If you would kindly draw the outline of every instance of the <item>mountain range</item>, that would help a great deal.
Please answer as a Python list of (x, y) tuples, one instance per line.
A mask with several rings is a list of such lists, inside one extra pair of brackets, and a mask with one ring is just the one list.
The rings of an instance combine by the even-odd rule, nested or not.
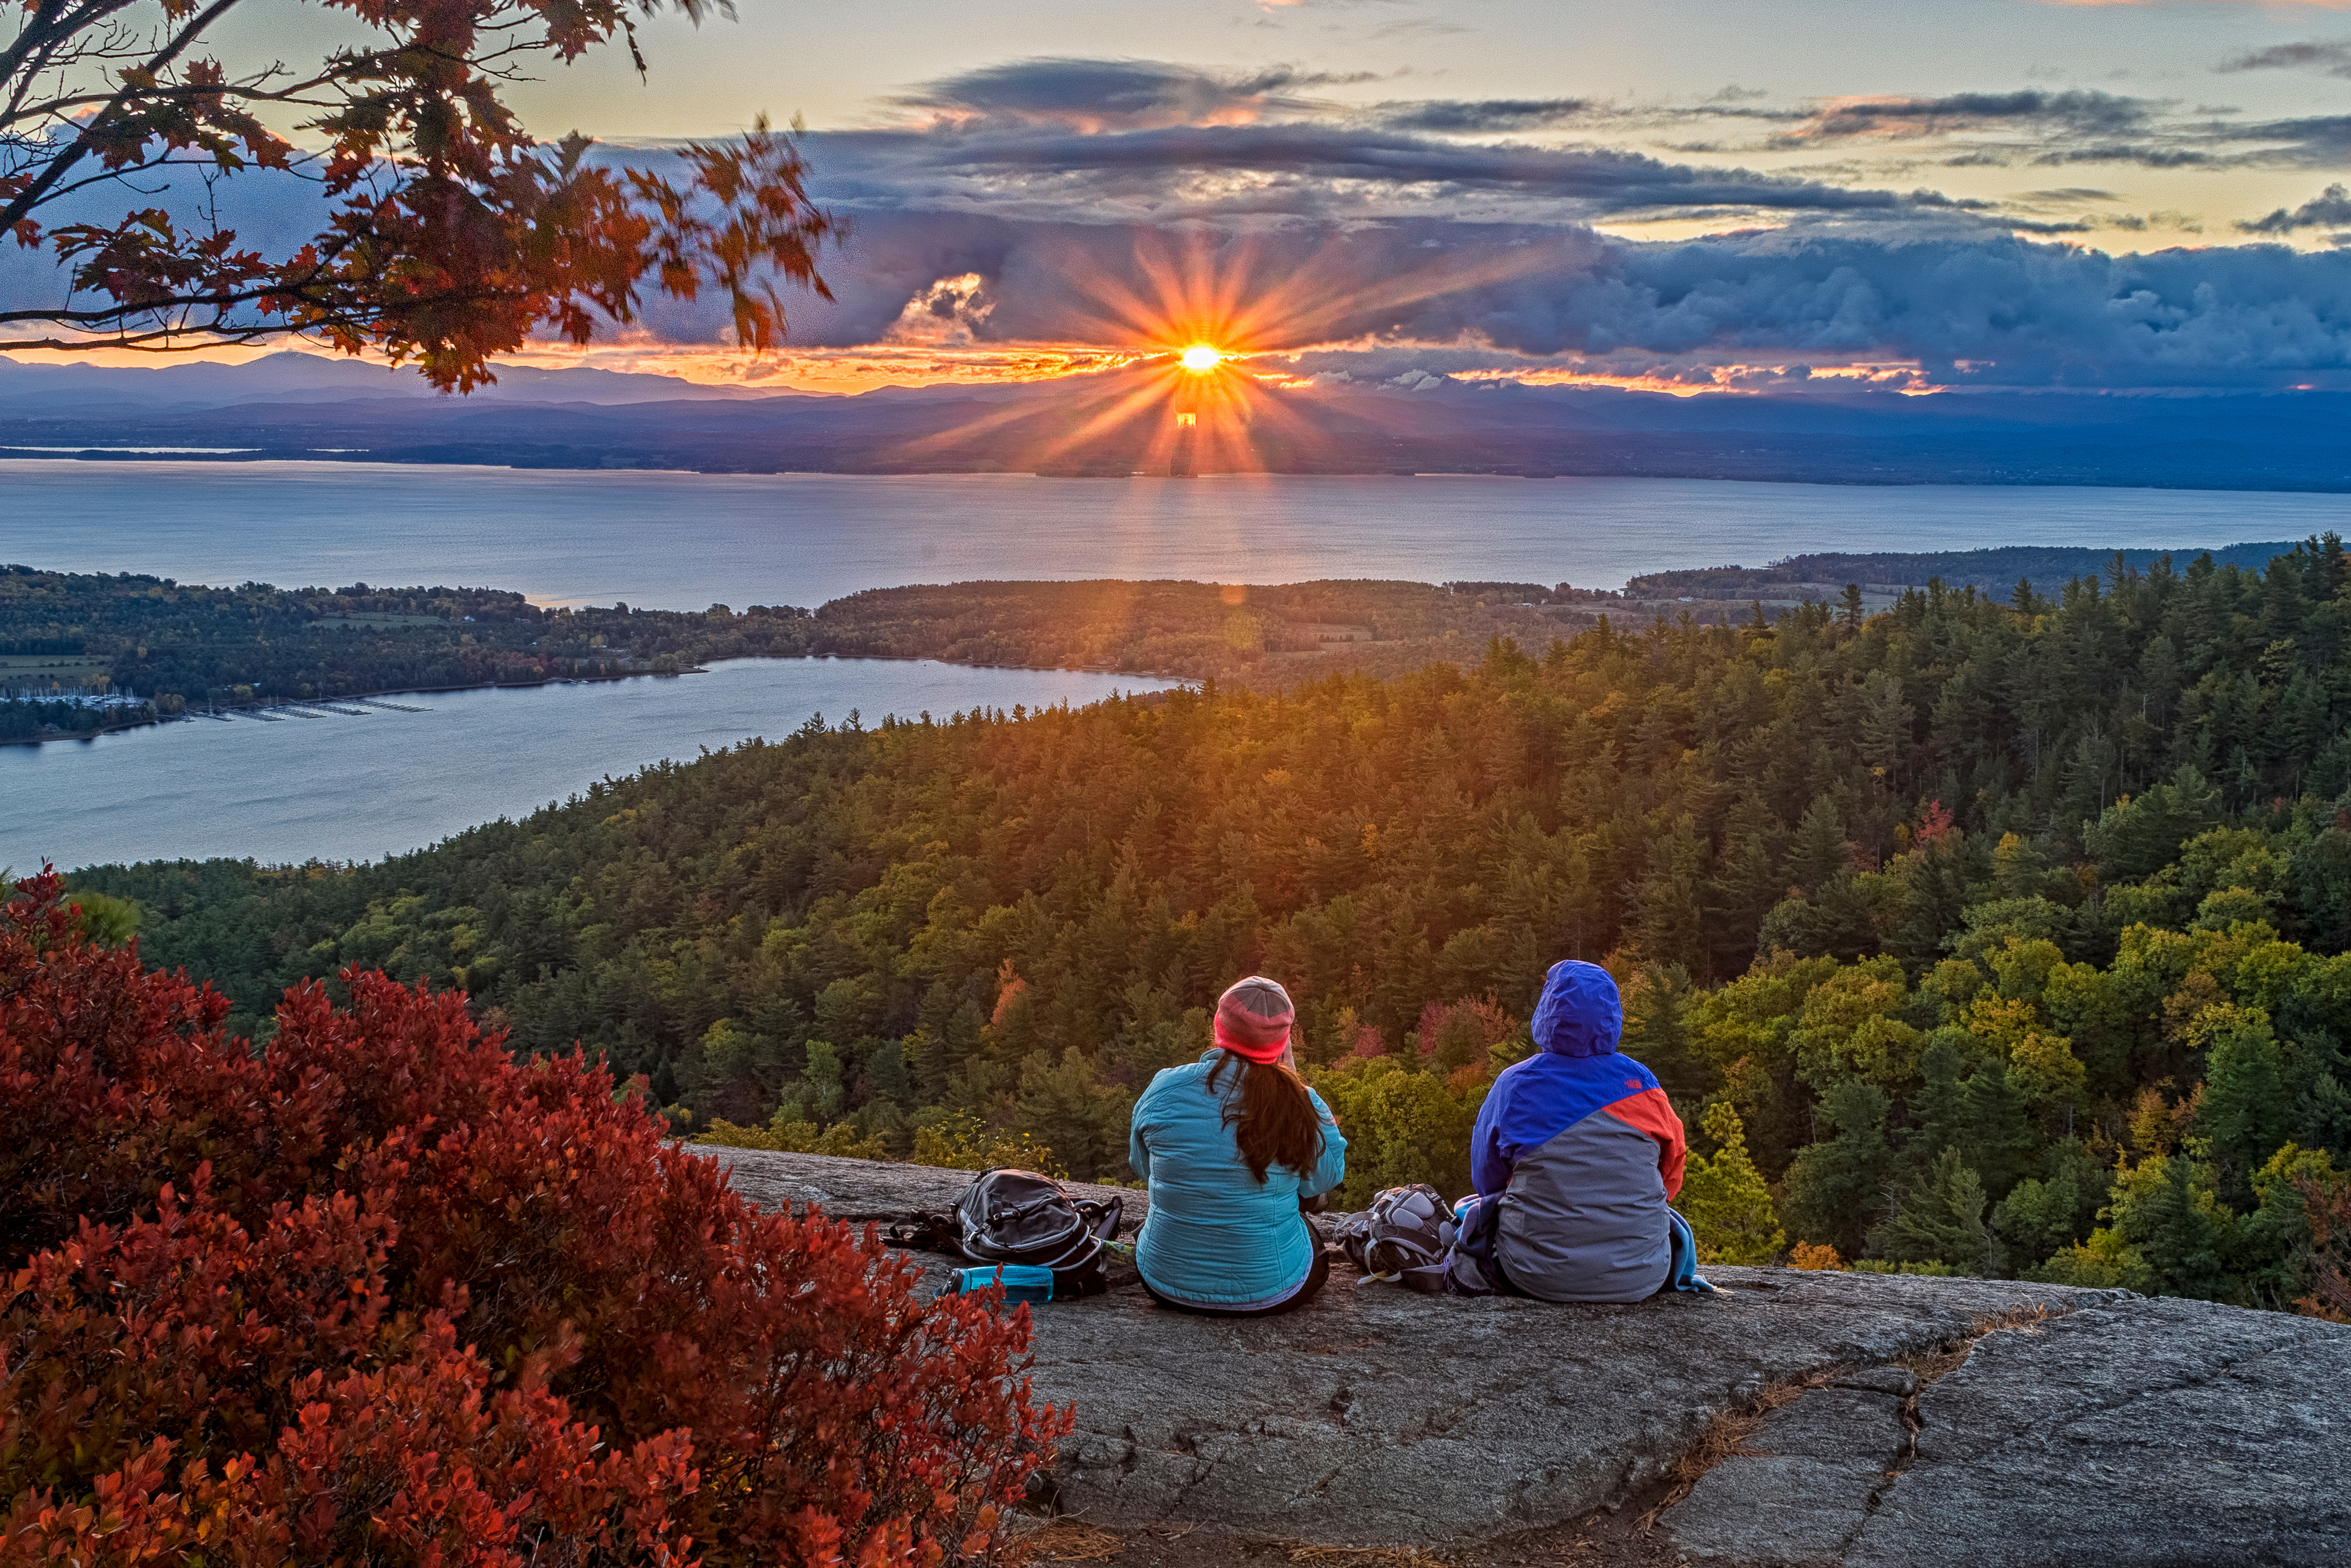
[[(2085, 393), (1899, 393), (1873, 390), (1685, 396), (1612, 387), (1531, 385), (1418, 375), (1368, 385), (1334, 377), (1285, 386), (1226, 371), (1196, 382), (1154, 365), (1024, 383), (887, 388), (853, 395), (781, 392), (588, 369), (502, 369), (498, 384), (462, 399), (437, 395), (412, 372), (287, 351), (235, 366), (195, 362), (152, 370), (0, 361), (0, 455), (332, 460), (720, 472), (1029, 472), (1088, 476), (1193, 471), (1629, 476), (1862, 484), (2026, 484), (2317, 491), (2351, 490), (2350, 394), (2324, 393), (2138, 396)], [(1177, 413), (1197, 417), (1196, 436), (1177, 448)]]

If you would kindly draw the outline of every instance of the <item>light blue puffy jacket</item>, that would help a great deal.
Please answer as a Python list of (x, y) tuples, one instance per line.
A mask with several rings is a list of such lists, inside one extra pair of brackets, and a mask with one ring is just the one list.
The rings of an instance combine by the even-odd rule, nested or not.
[(1302, 1175), (1274, 1166), (1260, 1184), (1241, 1160), (1234, 1132), (1223, 1120), (1227, 1099), (1238, 1097), (1240, 1074), (1228, 1067), (1212, 1092), (1207, 1081), (1222, 1051), (1211, 1049), (1196, 1062), (1159, 1071), (1134, 1105), (1129, 1164), (1149, 1186), (1150, 1210), (1137, 1239), (1137, 1266), (1153, 1289), (1167, 1298), (1198, 1305), (1238, 1308), (1277, 1300), (1301, 1284), (1311, 1270), (1318, 1242), (1299, 1211), (1299, 1199), (1329, 1191), (1343, 1178), (1345, 1143), (1327, 1105), (1309, 1089), (1323, 1124), (1323, 1151), (1312, 1173)]

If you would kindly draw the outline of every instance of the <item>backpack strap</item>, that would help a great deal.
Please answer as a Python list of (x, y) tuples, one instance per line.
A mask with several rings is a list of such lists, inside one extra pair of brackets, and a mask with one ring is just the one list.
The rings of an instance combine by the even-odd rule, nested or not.
[(1088, 1230), (1097, 1240), (1106, 1242), (1114, 1239), (1123, 1221), (1123, 1198), (1115, 1196), (1106, 1201), (1092, 1199), (1074, 1200), (1074, 1206), (1086, 1224)]
[(959, 1257), (964, 1255), (960, 1241), (960, 1225), (955, 1215), (933, 1211), (916, 1211), (905, 1218), (892, 1223), (883, 1228), (882, 1237), (885, 1244), (896, 1248), (943, 1253)]

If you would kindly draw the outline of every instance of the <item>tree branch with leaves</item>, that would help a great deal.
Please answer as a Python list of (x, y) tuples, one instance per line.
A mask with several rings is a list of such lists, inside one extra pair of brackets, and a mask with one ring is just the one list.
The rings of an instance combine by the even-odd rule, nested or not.
[[(780, 284), (798, 284), (829, 298), (816, 259), (841, 225), (810, 200), (799, 139), (761, 121), (739, 140), (684, 146), (678, 177), (604, 164), (579, 132), (549, 144), (528, 133), (499, 95), (541, 58), (567, 62), (617, 41), (644, 71), (634, 24), (666, 8), (661, 0), (314, 0), (365, 27), (366, 46), (337, 49), (308, 73), (275, 62), (232, 69), (214, 44), (231, 13), (280, 0), (15, 0), (16, 31), (0, 43), (0, 242), (56, 258), (53, 297), (0, 299), (0, 351), (113, 348), (174, 353), (298, 334), (354, 354), (371, 349), (418, 367), (439, 388), (465, 392), (493, 379), (489, 361), (547, 330), (584, 345), (601, 325), (635, 320), (647, 290), (690, 302), (707, 290), (726, 295), (737, 340), (755, 352), (773, 349), (787, 328)], [(191, 177), (215, 196), (223, 181), (270, 176), (308, 183), (321, 216), (307, 242), (276, 249), (244, 242), (210, 199), (196, 206), (156, 199)], [(710, 0), (674, 0), (698, 24)]]

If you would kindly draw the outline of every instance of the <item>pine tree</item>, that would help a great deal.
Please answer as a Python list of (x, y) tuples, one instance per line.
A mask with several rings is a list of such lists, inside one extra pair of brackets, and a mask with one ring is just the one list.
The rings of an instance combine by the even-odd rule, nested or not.
[(985, 1043), (985, 1018), (977, 1001), (965, 1000), (949, 1017), (942, 1040), (942, 1058), (950, 1073), (962, 1070)]
[(1843, 819), (1833, 798), (1825, 792), (1819, 794), (1803, 814), (1790, 851), (1790, 872), (1795, 881), (1808, 891), (1815, 891), (1834, 879), (1851, 874), (1853, 860)]
[(1885, 1188), (1893, 1173), (1894, 1156), (1883, 1132), (1890, 1101), (1882, 1091), (1860, 1080), (1847, 1079), (1832, 1085), (1815, 1112), (1815, 1122), (1835, 1135), (1801, 1149), (1787, 1171), (1785, 1185), (1787, 1220), (1797, 1238), (1829, 1244), (1849, 1258), (1859, 1253), (1870, 1223), (1885, 1205)]
[(2228, 1295), (2238, 1224), (2237, 1216), (2219, 1200), (2210, 1164), (2186, 1154), (2151, 1155), (2118, 1179), (2112, 1198), (2113, 1230), (2150, 1267), (2160, 1292), (2217, 1301)]
[(1995, 883), (2005, 897), (2019, 898), (2041, 894), (2047, 863), (2038, 849), (2014, 832), (2003, 834), (1994, 849), (1992, 857)]
[(2022, 1176), (2038, 1142), (2030, 1121), (2026, 1097), (2011, 1079), (2005, 1061), (1996, 1057), (1980, 1062), (1962, 1085), (1960, 1145), (1968, 1162), (1990, 1193), (2004, 1196)]
[(2112, 1172), (2078, 1140), (2067, 1140), (2051, 1152), (2048, 1178), (2022, 1180), (1993, 1210), (1992, 1225), (2005, 1244), (2010, 1263), (2039, 1262), (2086, 1236), (2107, 1196)]
[(2223, 1193), (2241, 1203), (2249, 1198), (2252, 1174), (2261, 1168), (2283, 1141), (2294, 1107), (2288, 1100), (2283, 1052), (2266, 1016), (2256, 1010), (2230, 1008), (2210, 1039), (2204, 1092), (2195, 1115), (2199, 1133), (2209, 1140), (2220, 1164), (2219, 1183)]
[(1016, 1129), (1053, 1150), (1071, 1174), (1081, 1179), (1125, 1173), (1132, 1096), (1121, 1087), (1102, 1082), (1087, 1053), (1073, 1046), (1065, 1049), (1057, 1065), (1046, 1051), (1034, 1051), (1020, 1064), (1019, 1094), (1013, 1116)]
[(1708, 929), (1720, 960), (1715, 973), (1735, 973), (1752, 953), (1754, 934), (1766, 913), (1787, 891), (1787, 880), (1778, 865), (1772, 844), (1784, 831), (1767, 806), (1750, 792), (1732, 806), (1726, 820), (1723, 851), (1716, 857), (1715, 872), (1707, 890)]
[(1891, 672), (1883, 669), (1871, 672), (1862, 683), (1860, 694), (1859, 744), (1862, 760), (1889, 790), (1898, 786), (1904, 761), (1912, 744), (1916, 713), (1904, 698), (1901, 680)]
[(1625, 1019), (1620, 1050), (1651, 1068), (1673, 1102), (1685, 1104), (1699, 1103), (1716, 1086), (1719, 1076), (1711, 1066), (1694, 1053), (1688, 1015), (1695, 992), (1687, 971), (1676, 965), (1646, 965), (1634, 974), (1624, 988), (1622, 998)]
[(1705, 967), (1699, 893), (1703, 880), (1706, 848), (1695, 833), (1691, 817), (1679, 817), (1669, 833), (1650, 841), (1646, 873), (1632, 888), (1625, 924), (1639, 956), (1646, 961), (1674, 964), (1702, 972)]
[(804, 1114), (818, 1122), (830, 1122), (841, 1114), (845, 1097), (843, 1064), (836, 1049), (829, 1042), (811, 1039), (806, 1045)]
[(1987, 1203), (1983, 1181), (1955, 1149), (1947, 1149), (1901, 1193), (1892, 1215), (1870, 1235), (1870, 1248), (1875, 1256), (1905, 1262), (1942, 1262), (1978, 1275), (1996, 1274), (1996, 1241), (1983, 1217)]
[(859, 1065), (867, 1100), (881, 1100), (903, 1109), (914, 1103), (914, 1084), (901, 1043), (893, 1040), (883, 1043), (868, 1051)]
[(1909, 1110), (1917, 1127), (1905, 1144), (1906, 1159), (1917, 1167), (1931, 1162), (1946, 1149), (1957, 1146), (1965, 1133), (1964, 1076), (1965, 1054), (1960, 1042), (1967, 1039), (1964, 1031), (1952, 1027), (1932, 1030), (1920, 1054), (1921, 1087), (1911, 1099)]

